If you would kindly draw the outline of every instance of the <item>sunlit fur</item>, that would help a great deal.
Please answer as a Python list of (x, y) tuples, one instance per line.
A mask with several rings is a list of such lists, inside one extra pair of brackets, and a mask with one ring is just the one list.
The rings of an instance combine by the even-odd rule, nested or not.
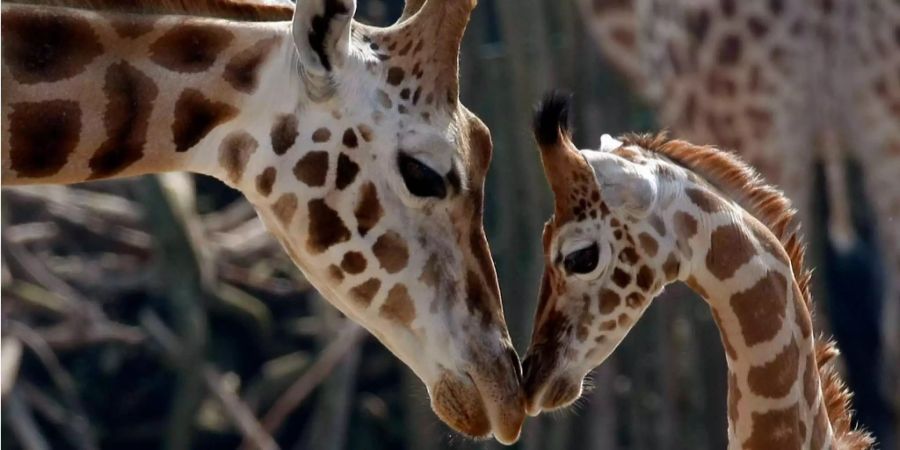
[[(729, 380), (729, 434), (731, 447), (768, 448), (766, 442), (782, 442), (778, 447), (832, 440), (835, 448), (864, 449), (873, 446), (871, 436), (851, 427), (850, 395), (830, 364), (838, 352), (833, 344), (813, 335), (810, 327), (810, 273), (804, 266), (804, 251), (794, 210), (784, 196), (761, 180), (753, 170), (725, 151), (669, 139), (664, 135), (628, 135), (606, 151), (577, 150), (571, 142), (565, 117), (567, 100), (555, 94), (536, 115), (535, 135), (540, 145), (545, 172), (556, 199), (555, 213), (544, 229), (545, 271), (531, 345), (524, 363), (528, 413), (532, 414), (569, 405), (584, 373), (607, 358), (664, 284), (680, 278), (709, 301), (722, 334), (730, 369), (737, 371), (740, 381)], [(579, 248), (584, 239), (613, 247), (612, 258), (598, 263), (608, 268), (600, 276), (579, 280), (576, 275), (561, 273), (561, 256)], [(634, 255), (638, 232), (659, 228), (651, 252), (641, 243), (640, 255)], [(740, 336), (740, 353), (736, 353), (729, 343), (727, 330)], [(638, 265), (650, 272), (634, 291)], [(739, 293), (754, 301), (767, 298), (780, 299), (780, 303), (745, 303)], [(757, 286), (783, 288), (787, 278), (787, 292), (755, 291)], [(734, 236), (751, 242), (745, 248), (721, 236)], [(722, 323), (715, 310), (728, 311), (729, 324)], [(673, 271), (659, 265), (666, 256), (674, 262)], [(648, 295), (625, 303), (621, 297), (637, 293)], [(706, 292), (703, 285), (707, 281), (723, 292)], [(682, 224), (693, 222), (685, 233), (677, 230), (681, 216)], [(819, 427), (813, 416), (826, 419), (830, 427)], [(608, 303), (603, 292), (618, 285)], [(610, 275), (621, 267), (625, 272), (618, 279)], [(801, 408), (791, 419), (790, 404)], [(762, 312), (781, 315), (777, 322)], [(589, 174), (592, 181), (585, 186), (584, 174)], [(803, 361), (794, 356), (799, 346)], [(758, 377), (771, 373), (783, 378)], [(796, 395), (798, 385), (805, 394)], [(612, 307), (596, 309), (606, 303)]]
[[(791, 206), (790, 201), (775, 188), (769, 185), (749, 166), (732, 154), (709, 146), (698, 146), (682, 141), (669, 139), (665, 133), (654, 135), (629, 135), (622, 138), (625, 145), (635, 145), (665, 157), (695, 173), (737, 202), (772, 231), (782, 244), (789, 257), (794, 274), (808, 309), (813, 310), (810, 282), (812, 273), (805, 265), (805, 249), (796, 218), (796, 212)], [(840, 353), (833, 342), (818, 335), (815, 339), (815, 350), (822, 390), (838, 448), (855, 449), (868, 449), (874, 445), (874, 440), (868, 433), (854, 429), (850, 405), (852, 394), (834, 367), (833, 361)]]

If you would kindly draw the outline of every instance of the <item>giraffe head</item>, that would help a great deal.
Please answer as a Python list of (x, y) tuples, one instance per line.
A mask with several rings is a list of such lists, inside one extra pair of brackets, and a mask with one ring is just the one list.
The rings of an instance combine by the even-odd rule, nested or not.
[(555, 94), (546, 98), (536, 113), (534, 126), (546, 175), (555, 196), (554, 216), (545, 225), (543, 236), (545, 266), (531, 344), (524, 362), (526, 405), (528, 414), (537, 415), (542, 409), (551, 410), (567, 406), (581, 395), (584, 376), (611, 354), (663, 286), (677, 277), (680, 265), (674, 243), (667, 243), (665, 226), (654, 213), (659, 197), (658, 167), (642, 163), (640, 152), (620, 147), (622, 143), (604, 134), (600, 150), (577, 150), (570, 140), (567, 123), (568, 97)]
[(301, 113), (276, 116), (271, 129), (275, 158), (248, 163), (243, 179), (263, 217), (315, 286), (344, 313), (361, 323), (416, 373), (426, 384), (434, 411), (450, 426), (472, 437), (494, 436), (503, 443), (517, 440), (524, 415), (520, 365), (506, 329), (495, 271), (482, 225), (483, 189), (492, 150), (490, 132), (480, 120), (459, 103), (457, 69), (460, 40), (474, 2), (467, 0), (433, 0), (409, 3), (399, 23), (381, 30), (353, 22), (354, 0), (321, 0), (299, 2), (293, 20), (293, 34), (306, 95)]

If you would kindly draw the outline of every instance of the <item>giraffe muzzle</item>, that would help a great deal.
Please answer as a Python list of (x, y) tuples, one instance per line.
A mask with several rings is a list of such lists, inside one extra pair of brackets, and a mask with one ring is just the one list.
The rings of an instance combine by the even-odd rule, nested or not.
[(524, 396), (521, 388), (522, 374), (518, 358), (513, 349), (509, 348), (498, 355), (460, 375), (448, 372), (443, 375), (431, 391), (432, 407), (438, 416), (453, 429), (473, 438), (486, 438), (492, 435), (500, 444), (511, 445), (518, 440), (525, 417), (524, 404)]
[(533, 348), (526, 357), (523, 363), (524, 375), (523, 387), (525, 398), (525, 410), (528, 415), (533, 417), (538, 415), (543, 411), (549, 411), (561, 408), (569, 405), (579, 398), (582, 392), (582, 377), (574, 377), (564, 371), (557, 370), (554, 358), (546, 358), (542, 352), (535, 352)]

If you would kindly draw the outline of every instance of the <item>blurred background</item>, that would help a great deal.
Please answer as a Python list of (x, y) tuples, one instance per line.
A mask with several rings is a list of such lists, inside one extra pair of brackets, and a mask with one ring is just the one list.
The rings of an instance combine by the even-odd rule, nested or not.
[[(376, 340), (343, 318), (308, 285), (239, 194), (213, 179), (188, 174), (80, 184), (2, 190), (2, 449), (215, 449), (248, 448), (319, 449), (500, 449), (495, 442), (473, 442), (454, 434), (431, 413), (423, 384)], [(601, 134), (672, 128), (675, 135), (727, 145), (665, 116), (668, 83), (651, 88), (615, 54), (637, 37), (607, 32), (607, 44), (595, 14), (629, 11), (629, 1), (479, 0), (463, 43), (461, 81), (463, 102), (487, 123), (494, 139), (494, 160), (487, 180), (486, 227), (499, 274), (509, 329), (520, 354), (528, 344), (542, 266), (540, 232), (553, 207), (529, 130), (530, 110), (545, 90), (559, 87), (575, 92), (575, 140), (583, 147), (597, 146)], [(658, 299), (611, 358), (592, 375), (593, 388), (574, 408), (529, 419), (516, 449), (725, 449), (726, 372), (720, 341), (706, 305), (679, 284)], [(893, 273), (886, 261), (895, 256), (878, 239), (899, 218), (878, 216), (865, 159), (841, 158), (841, 176), (850, 205), (843, 205), (854, 237), (838, 248), (826, 229), (836, 203), (827, 196), (828, 162), (809, 156), (810, 170), (801, 173), (812, 194), (802, 213), (816, 273), (817, 328), (836, 336), (845, 356), (840, 365), (857, 397), (855, 404), (861, 424), (876, 433), (885, 449), (899, 448), (896, 443), (898, 396), (896, 342), (881, 338), (900, 333), (899, 297), (885, 297)], [(400, 14), (403, 0), (359, 0), (357, 20), (386, 26)], [(722, 1), (723, 16), (706, 16), (707, 25), (728, 27), (728, 1)], [(900, 197), (900, 182), (879, 193)], [(773, 163), (801, 156), (775, 153)], [(896, 107), (893, 132), (900, 125)], [(895, 49), (900, 54), (900, 26)], [(900, 72), (894, 85), (900, 91)]]

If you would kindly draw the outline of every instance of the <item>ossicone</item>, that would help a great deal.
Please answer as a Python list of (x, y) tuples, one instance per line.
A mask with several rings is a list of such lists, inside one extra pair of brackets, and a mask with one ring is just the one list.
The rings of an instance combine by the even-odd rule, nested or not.
[(569, 111), (572, 97), (571, 93), (555, 90), (546, 94), (535, 110), (533, 121), (533, 132), (536, 140), (543, 150), (549, 149), (559, 143), (560, 139), (569, 138), (570, 134)]

